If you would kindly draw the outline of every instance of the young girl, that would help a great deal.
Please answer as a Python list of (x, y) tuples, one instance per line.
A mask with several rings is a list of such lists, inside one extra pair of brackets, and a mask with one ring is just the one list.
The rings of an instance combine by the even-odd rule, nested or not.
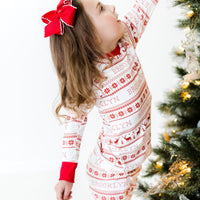
[(85, 126), (87, 122), (87, 115), (96, 104), (102, 120), (102, 127), (96, 144), (88, 159), (86, 170), (93, 199), (106, 200), (130, 200), (137, 182), (137, 176), (141, 170), (142, 164), (152, 151), (151, 146), (151, 103), (152, 97), (150, 92), (142, 69), (138, 58), (136, 54), (136, 47), (159, 0), (133, 0), (133, 5), (124, 17), (122, 21), (118, 20), (118, 16), (115, 11), (115, 7), (111, 5), (106, 5), (96, 0), (60, 0), (56, 10), (50, 11), (42, 16), (43, 22), (47, 24), (45, 28), (45, 37), (50, 36), (50, 45), (52, 57), (60, 83), (61, 102), (56, 111), (56, 116), (64, 116), (58, 114), (62, 106), (66, 110), (65, 121), (65, 128), (62, 147), (63, 151), (63, 157), (59, 181), (55, 187), (57, 200), (66, 200), (72, 198), (71, 191), (74, 181), (75, 175), (75, 171), (77, 167), (81, 142)]

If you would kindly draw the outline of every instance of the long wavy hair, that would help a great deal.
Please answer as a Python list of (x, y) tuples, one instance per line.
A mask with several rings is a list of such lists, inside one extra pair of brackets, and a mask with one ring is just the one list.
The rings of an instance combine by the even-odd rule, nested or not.
[(62, 107), (73, 110), (78, 118), (82, 115), (86, 114), (84, 110), (92, 108), (95, 105), (96, 99), (95, 93), (93, 89), (93, 82), (94, 78), (100, 82), (101, 82), (107, 78), (102, 72), (97, 69), (96, 63), (101, 56), (106, 57), (112, 64), (112, 59), (102, 52), (97, 42), (97, 33), (95, 27), (86, 12), (81, 2), (77, 0), (73, 0), (72, 3), (77, 8), (76, 15), (73, 28), (64, 25), (64, 35), (57, 35), (55, 34), (50, 36), (50, 47), (53, 63), (55, 67), (59, 82), (59, 87), (60, 91), (59, 94), (61, 98), (58, 106), (56, 107), (55, 112), (57, 118), (60, 121), (59, 117), (67, 116), (65, 115), (60, 115), (59, 112)]

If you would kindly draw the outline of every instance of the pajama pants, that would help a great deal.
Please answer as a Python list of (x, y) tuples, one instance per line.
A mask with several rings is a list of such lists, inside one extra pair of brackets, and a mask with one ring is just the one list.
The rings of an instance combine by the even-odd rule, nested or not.
[(90, 155), (86, 166), (86, 173), (88, 177), (89, 183), (89, 187), (91, 190), (92, 196), (94, 200), (131, 200), (132, 194), (133, 196), (133, 191), (136, 187), (137, 179), (137, 177), (142, 168), (141, 166), (131, 171), (126, 172), (122, 166), (122, 168), (114, 166), (114, 165), (103, 157), (98, 147), (95, 147), (93, 151)]

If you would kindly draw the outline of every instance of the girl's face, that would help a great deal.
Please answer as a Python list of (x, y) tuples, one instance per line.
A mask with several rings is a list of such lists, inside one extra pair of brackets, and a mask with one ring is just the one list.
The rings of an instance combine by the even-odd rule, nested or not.
[(102, 3), (97, 0), (82, 0), (83, 5), (86, 12), (88, 14), (92, 21), (96, 29), (98, 34), (100, 47), (101, 47), (104, 52), (104, 53), (108, 53), (112, 51), (117, 45), (117, 43), (122, 36), (124, 35), (125, 31), (125, 25), (121, 22), (118, 19), (118, 15), (115, 11), (115, 6), (111, 5), (107, 5)]

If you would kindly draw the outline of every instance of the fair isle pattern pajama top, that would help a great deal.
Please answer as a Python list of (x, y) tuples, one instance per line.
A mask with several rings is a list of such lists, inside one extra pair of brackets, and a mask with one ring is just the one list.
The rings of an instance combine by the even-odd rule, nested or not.
[[(104, 58), (101, 59), (97, 65), (98, 69), (102, 71), (109, 79), (100, 84), (94, 78), (94, 87), (97, 97), (96, 105), (102, 120), (102, 127), (96, 144), (88, 159), (86, 170), (92, 195), (94, 199), (105, 200), (130, 200), (137, 181), (137, 177), (141, 169), (142, 164), (152, 151), (151, 144), (151, 103), (152, 97), (149, 89), (139, 60), (135, 51), (138, 43), (159, 0), (134, 0), (133, 5), (123, 19), (121, 23), (125, 23), (127, 29), (124, 36), (120, 41), (116, 49), (110, 52), (114, 54), (113, 65), (108, 67), (109, 61)], [(83, 116), (78, 119), (74, 119), (74, 115), (73, 111), (69, 110), (66, 115), (64, 133), (62, 146), (63, 156), (59, 180), (66, 180), (74, 183), (75, 173), (78, 161), (81, 142), (85, 126), (87, 122), (87, 115)], [(88, 114), (90, 110), (85, 110)]]

